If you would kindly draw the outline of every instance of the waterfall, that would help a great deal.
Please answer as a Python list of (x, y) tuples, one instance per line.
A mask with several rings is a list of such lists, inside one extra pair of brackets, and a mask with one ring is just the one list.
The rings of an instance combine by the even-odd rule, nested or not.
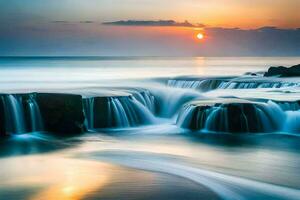
[(167, 86), (171, 87), (180, 88), (184, 88), (195, 89), (203, 91), (208, 91), (216, 89), (244, 89), (265, 88), (283, 88), (300, 86), (300, 82), (285, 82), (265, 81), (259, 80), (255, 81), (251, 80), (252, 81), (243, 80), (235, 81), (231, 81), (224, 79), (216, 79), (194, 80), (185, 80), (179, 79), (181, 80), (168, 80), (167, 85)]
[[(131, 112), (131, 107), (128, 108), (127, 101), (121, 101), (124, 103), (122, 104), (119, 98), (110, 97), (109, 100), (109, 105), (112, 105), (110, 106), (109, 107), (109, 112), (112, 112), (112, 115), (108, 115), (110, 116), (109, 121), (110, 122), (113, 120), (111, 116), (114, 116), (115, 118), (115, 123), (116, 127), (130, 127), (130, 121), (133, 122), (136, 120), (134, 119), (135, 115), (136, 114)], [(127, 109), (125, 112), (125, 105)], [(129, 118), (133, 120), (131, 120), (127, 119)]]
[(22, 133), (26, 132), (26, 127), (24, 117), (24, 112), (23, 107), (22, 100), (21, 96), (13, 95), (9, 94), (11, 95), (8, 95), (2, 96), (2, 100), (4, 104), (5, 120), (6, 132), (11, 133)]
[(30, 117), (31, 131), (35, 132), (36, 131), (40, 131), (44, 130), (44, 128), (42, 118), (39, 107), (34, 97), (35, 96), (30, 95), (28, 100), (27, 101), (28, 104)]
[[(205, 110), (205, 116), (207, 116), (207, 118), (204, 123), (204, 130), (206, 130), (211, 131), (209, 130), (216, 131), (223, 131), (227, 132), (229, 131), (228, 116), (228, 109), (224, 107), (212, 107), (211, 109), (207, 110)], [(248, 125), (249, 124), (245, 123), (245, 117), (243, 113), (242, 113), (240, 117), (242, 125), (243, 126), (244, 126), (246, 132), (250, 131), (249, 130)], [(203, 115), (201, 115), (202, 119), (200, 120), (204, 120), (203, 117)], [(219, 122), (219, 124), (216, 124), (216, 122)]]
[[(188, 105), (185, 105), (179, 114), (177, 120), (176, 124), (177, 124), (184, 128), (191, 128), (192, 124), (191, 124), (193, 116), (194, 116), (194, 111), (195, 113), (197, 108), (196, 106), (191, 104), (186, 104)], [(197, 119), (197, 124), (200, 123), (199, 119)]]
[(203, 96), (197, 91), (188, 89), (176, 88), (160, 88), (156, 89), (152, 89), (152, 93), (154, 94), (157, 101), (157, 113), (160, 117), (167, 118), (171, 118), (176, 115), (179, 109), (180, 109), (182, 105), (188, 102), (197, 98), (201, 98)]
[(149, 124), (154, 123), (155, 119), (153, 115), (149, 109), (142, 103), (139, 101), (133, 96), (128, 96), (130, 97), (110, 97), (109, 100), (109, 112), (110, 116), (109, 121), (115, 123), (111, 126), (120, 127), (133, 127), (142, 124)]
[(285, 120), (285, 112), (277, 104), (272, 101), (269, 101), (265, 103), (252, 102), (250, 103), (232, 103), (208, 105), (199, 105), (188, 104), (184, 106), (179, 115), (177, 120), (177, 124), (184, 128), (188, 128), (196, 130), (212, 131), (223, 132), (269, 132), (278, 131), (282, 129), (282, 125)]
[(87, 99), (83, 99), (83, 103), (85, 116), (85, 124), (88, 129), (93, 129), (94, 127), (94, 98), (85, 98)]
[(146, 90), (144, 91), (137, 92), (132, 94), (135, 98), (137, 100), (150, 110), (153, 113), (155, 113), (156, 109), (156, 104), (155, 97), (150, 93), (151, 92)]
[(231, 81), (229, 82), (222, 82), (218, 88), (219, 89), (245, 89), (264, 88), (279, 88), (292, 87), (299, 86), (299, 83), (281, 82), (249, 82), (235, 81)]
[(168, 80), (167, 85), (170, 87), (181, 88), (185, 88), (196, 89), (200, 87), (202, 82), (204, 81), (196, 81), (180, 80)]
[(300, 110), (300, 103), (298, 102), (276, 102), (281, 109), (285, 111), (295, 111)]
[(84, 99), (84, 111), (86, 118), (86, 126), (90, 129), (100, 128), (123, 127), (123, 128), (130, 127), (134, 127), (139, 125), (150, 124), (155, 123), (155, 118), (152, 112), (155, 112), (155, 107), (154, 100), (151, 95), (134, 93), (134, 94), (128, 96), (104, 97), (95, 97)]
[[(168, 80), (167, 85), (168, 87), (181, 88), (197, 89), (203, 91), (207, 91), (215, 89), (217, 89), (224, 81), (224, 80), (212, 79), (207, 79), (205, 80)], [(227, 81), (225, 81), (225, 82), (229, 82)]]
[(300, 106), (298, 101), (296, 102), (277, 102), (277, 103), (281, 108), (281, 109), (285, 111), (286, 118), (282, 129), (284, 132), (295, 133), (300, 133)]
[(286, 111), (286, 119), (283, 127), (283, 131), (289, 132), (292, 133), (300, 133), (300, 110), (296, 110), (298, 111)]
[[(228, 115), (228, 109), (224, 106), (216, 106), (210, 107), (208, 106), (200, 107), (193, 105), (186, 105), (180, 113), (178, 117), (177, 124), (184, 128), (188, 128), (190, 129), (197, 130), (214, 131), (229, 132)], [(247, 130), (246, 126), (245, 125), (245, 130)]]

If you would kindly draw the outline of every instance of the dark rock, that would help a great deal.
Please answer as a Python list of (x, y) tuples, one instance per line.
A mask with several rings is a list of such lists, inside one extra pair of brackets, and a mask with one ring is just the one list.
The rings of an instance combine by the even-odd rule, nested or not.
[(205, 122), (208, 116), (208, 113), (204, 111), (211, 109), (211, 106), (199, 106), (194, 110), (192, 114), (192, 118), (188, 127), (189, 128), (193, 130), (199, 130), (204, 128)]
[[(117, 122), (116, 115), (109, 112), (113, 112), (109, 109), (108, 105), (111, 100), (107, 97), (95, 97), (94, 100), (94, 128), (106, 128), (117, 127)], [(122, 97), (118, 97), (119, 99), (126, 98), (130, 98), (129, 96), (126, 96)]]
[[(109, 117), (108, 110), (108, 104), (109, 98), (107, 97), (91, 97), (89, 98), (83, 99), (84, 105), (85, 115), (89, 125), (89, 128), (93, 129), (94, 128), (106, 128), (110, 127), (109, 124), (114, 122), (109, 122), (108, 115)], [(89, 105), (92, 104), (94, 105)]]
[(227, 116), (230, 121), (230, 123), (228, 123), (228, 131), (235, 133), (242, 132), (258, 132), (263, 130), (256, 111), (255, 104), (246, 103), (242, 104), (239, 104), (236, 103), (232, 104), (227, 104), (228, 114), (228, 116)]
[(39, 106), (44, 123), (45, 131), (53, 132), (54, 133), (58, 133), (61, 135), (69, 135), (81, 133), (85, 131), (84, 120), (84, 116), (82, 104), (82, 98), (80, 95), (66, 94), (42, 93), (36, 95), (36, 100)]
[(245, 75), (254, 76), (258, 76), (258, 74), (253, 72), (246, 72)]
[(290, 68), (282, 66), (274, 67), (270, 67), (266, 73), (263, 75), (266, 77), (272, 76), (287, 77), (293, 77), (300, 76), (300, 64), (299, 64), (291, 67)]
[[(219, 99), (199, 100), (192, 102), (190, 106), (189, 105), (185, 106), (179, 114), (178, 120), (177, 122), (181, 127), (186, 128), (193, 130), (200, 130), (218, 132), (243, 133), (247, 133), (270, 132), (276, 131), (280, 129), (280, 112), (278, 116), (274, 116), (274, 112), (279, 111), (271, 107), (267, 103), (263, 102), (253, 102), (248, 100), (229, 98)], [(289, 107), (297, 107), (292, 105)]]
[[(261, 125), (256, 115), (257, 115), (256, 110), (254, 105), (250, 103), (232, 103), (228, 104), (215, 104), (214, 107), (218, 107), (227, 111), (222, 114), (215, 115), (214, 123), (213, 126), (208, 127), (211, 131), (224, 132), (240, 133), (241, 132), (258, 132), (262, 130)], [(210, 113), (213, 106), (209, 106), (205, 105), (206, 106), (200, 106), (196, 108), (193, 114), (189, 129), (198, 130), (203, 129)]]
[(4, 107), (4, 103), (2, 98), (0, 98), (0, 138), (5, 137), (6, 135), (5, 120), (5, 114)]

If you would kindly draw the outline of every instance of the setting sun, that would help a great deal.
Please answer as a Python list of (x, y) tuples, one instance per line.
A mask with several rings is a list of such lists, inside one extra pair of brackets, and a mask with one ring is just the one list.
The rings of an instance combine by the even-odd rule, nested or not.
[(201, 40), (205, 37), (204, 36), (202, 33), (198, 33), (197, 36), (198, 39)]

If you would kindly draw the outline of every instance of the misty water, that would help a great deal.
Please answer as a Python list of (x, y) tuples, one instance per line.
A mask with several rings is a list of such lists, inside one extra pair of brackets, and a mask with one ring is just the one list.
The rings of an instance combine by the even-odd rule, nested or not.
[[(300, 57), (268, 57), (264, 58), (252, 57), (210, 58), (194, 57), (188, 58), (134, 57), (71, 57), (10, 58), (0, 58), (0, 89), (5, 107), (3, 112), (7, 113), (5, 123), (10, 137), (0, 140), (0, 199), (146, 199), (293, 199), (300, 199), (300, 78), (263, 77), (263, 73), (270, 66), (290, 66), (300, 63)], [(65, 137), (45, 132), (43, 116), (34, 95), (24, 98), (19, 93), (52, 93), (77, 94), (82, 96), (85, 119), (86, 133)], [(105, 98), (106, 111), (102, 113), (97, 110), (97, 97)], [(22, 105), (28, 108), (28, 118)], [(242, 114), (235, 115), (237, 111), (243, 110)]]

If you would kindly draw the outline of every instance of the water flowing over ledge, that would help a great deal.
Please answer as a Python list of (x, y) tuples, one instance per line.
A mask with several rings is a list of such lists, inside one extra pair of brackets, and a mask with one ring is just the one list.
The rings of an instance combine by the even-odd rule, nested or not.
[(13, 134), (19, 134), (28, 132), (47, 131), (64, 135), (80, 133), (84, 132), (89, 129), (106, 128), (125, 128), (156, 123), (155, 112), (156, 114), (156, 102), (154, 97), (148, 90), (142, 89), (127, 89), (123, 90), (118, 95), (106, 94), (101, 94), (90, 96), (85, 94), (49, 93), (8, 94), (1, 94), (0, 105), (1, 110), (0, 114), (1, 120), (0, 128), (2, 136)]
[(185, 88), (196, 89), (202, 91), (208, 91), (218, 89), (244, 89), (267, 88), (283, 88), (296, 87), (300, 86), (299, 82), (296, 78), (292, 79), (288, 79), (280, 78), (282, 79), (274, 78), (269, 78), (257, 76), (251, 76), (247, 75), (243, 77), (236, 77), (214, 78), (201, 78), (185, 77), (174, 79), (167, 80), (167, 86), (171, 87), (180, 88)]
[(184, 128), (189, 128), (195, 130), (199, 130), (215, 132), (245, 133), (249, 133), (253, 132), (262, 133), (286, 131), (296, 133), (300, 131), (300, 126), (295, 123), (299, 118), (299, 102), (278, 102), (271, 101), (263, 102), (259, 102), (237, 99), (217, 99), (219, 100), (202, 101), (198, 101), (185, 105), (179, 115), (177, 122), (178, 125)]
[(265, 133), (278, 132), (299, 133), (300, 103), (299, 87), (300, 83), (298, 79), (286, 78), (263, 77), (258, 75), (246, 75), (239, 77), (218, 77), (212, 78), (182, 77), (149, 82), (140, 86), (132, 86), (100, 87), (65, 90), (57, 92), (46, 92), (1, 94), (0, 109), (0, 115), (1, 119), (0, 130), (2, 136), (21, 133), (43, 131), (57, 133), (64, 135), (80, 133), (101, 129), (125, 129), (148, 125), (157, 125), (165, 123), (178, 125), (178, 129), (189, 129), (193, 131), (210, 132), (243, 133)]
[(6, 95), (2, 95), (1, 98), (1, 127), (1, 132), (10, 133), (22, 133), (29, 132), (42, 131), (44, 128), (42, 119), (39, 107), (36, 101), (36, 94), (10, 94)]
[(140, 125), (148, 124), (152, 124), (156, 121), (154, 115), (156, 108), (156, 104), (154, 96), (148, 91), (144, 90), (144, 91), (137, 92), (133, 91), (133, 93), (126, 96), (99, 97), (91, 97), (83, 99), (84, 111), (86, 118), (86, 125), (88, 129), (103, 128), (134, 127)]

